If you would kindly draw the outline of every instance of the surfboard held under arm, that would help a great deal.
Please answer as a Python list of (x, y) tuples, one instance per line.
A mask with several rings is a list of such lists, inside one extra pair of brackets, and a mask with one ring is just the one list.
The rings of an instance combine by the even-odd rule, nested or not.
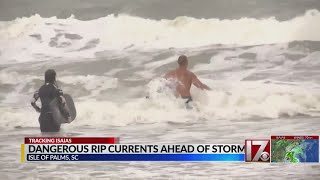
[(49, 105), (51, 113), (52, 111), (53, 118), (56, 122), (61, 123), (70, 123), (76, 118), (76, 114), (77, 114), (74, 102), (72, 98), (69, 94), (64, 94), (63, 97), (65, 98), (65, 102), (66, 102), (64, 106), (61, 104), (57, 98), (53, 99)]

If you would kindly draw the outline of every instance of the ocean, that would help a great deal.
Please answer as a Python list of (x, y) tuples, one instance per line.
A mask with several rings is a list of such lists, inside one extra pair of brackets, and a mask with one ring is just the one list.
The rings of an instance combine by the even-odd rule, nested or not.
[[(90, 1), (74, 0), (63, 1), (35, 0), (0, 0), (0, 159), (0, 173), (2, 179), (200, 179), (319, 179), (320, 164), (274, 164), (236, 163), (124, 162), (72, 163), (20, 163), (20, 146), (25, 136), (42, 136), (39, 130), (38, 115), (29, 104), (33, 94), (43, 83), (45, 69), (56, 69), (59, 88), (74, 97), (78, 113), (77, 118), (73, 123), (62, 126), (62, 131), (58, 136), (113, 136), (120, 137), (120, 143), (162, 144), (178, 144), (225, 143), (244, 144), (244, 139), (257, 138), (267, 139), (272, 135), (320, 135), (320, 1), (316, 0), (174, 0), (94, 0)], [(185, 54), (189, 59), (189, 69), (214, 90), (202, 91), (195, 88), (191, 90), (194, 99), (193, 110), (186, 109), (182, 100), (175, 98), (162, 77), (168, 71), (176, 68), (178, 55)]]

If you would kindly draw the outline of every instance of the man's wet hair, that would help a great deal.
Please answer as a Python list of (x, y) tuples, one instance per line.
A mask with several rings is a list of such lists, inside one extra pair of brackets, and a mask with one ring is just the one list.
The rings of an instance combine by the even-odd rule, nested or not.
[(182, 66), (186, 65), (188, 61), (187, 56), (183, 55), (179, 56), (178, 60), (178, 64), (181, 66)]
[(56, 80), (56, 74), (55, 70), (51, 69), (48, 69), (45, 73), (45, 83), (54, 83)]

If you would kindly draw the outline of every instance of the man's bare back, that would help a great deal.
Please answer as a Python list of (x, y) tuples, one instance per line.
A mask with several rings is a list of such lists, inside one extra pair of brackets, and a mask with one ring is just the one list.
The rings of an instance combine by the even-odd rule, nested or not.
[(183, 98), (187, 98), (191, 97), (190, 89), (192, 84), (199, 88), (203, 90), (203, 89), (210, 90), (210, 88), (199, 80), (196, 75), (187, 69), (188, 63), (187, 57), (183, 55), (179, 57), (178, 61), (179, 67), (176, 69), (167, 73), (164, 78), (174, 80), (176, 81), (176, 96), (179, 96)]
[(178, 68), (178, 69), (171, 71), (166, 75), (166, 79), (172, 80), (176, 81), (176, 96), (186, 97), (190, 97), (191, 96), (190, 91), (192, 83), (192, 74), (190, 71), (181, 69)]

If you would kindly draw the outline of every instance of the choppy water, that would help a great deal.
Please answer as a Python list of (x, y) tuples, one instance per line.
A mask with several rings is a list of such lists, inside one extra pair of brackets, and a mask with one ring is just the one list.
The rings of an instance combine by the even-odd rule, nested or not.
[(298, 15), (304, 14), (306, 10), (315, 9), (320, 9), (320, 4), (318, 0), (240, 0), (201, 0), (200, 2), (197, 0), (177, 0), (173, 1), (169, 0), (92, 0), (89, 2), (81, 0), (70, 0), (66, 1), (62, 0), (57, 0), (53, 1), (47, 0), (26, 0), (22, 1), (18, 0), (1, 0), (0, 5), (1, 10), (0, 15), (0, 20), (11, 20), (17, 17), (29, 16), (33, 14), (38, 13), (45, 17), (56, 16), (60, 18), (66, 18), (73, 14), (79, 19), (87, 20), (96, 19), (111, 14), (129, 14), (135, 16), (152, 18), (153, 19), (173, 19), (179, 16), (186, 16), (200, 18), (237, 19), (243, 17), (263, 18), (270, 17), (275, 17), (279, 20), (287, 20)]
[[(34, 1), (25, 1), (23, 5), (15, 1), (2, 1), (1, 11), (0, 32), (0, 103), (1, 174), (4, 179), (91, 179), (95, 178), (114, 179), (126, 178), (139, 179), (151, 178), (156, 179), (259, 179), (287, 179), (318, 179), (320, 174), (318, 164), (272, 164), (208, 163), (153, 163), (149, 162), (113, 163), (20, 163), (20, 146), (25, 136), (39, 136), (38, 114), (28, 105), (34, 91), (43, 83), (43, 73), (48, 68), (56, 69), (60, 87), (75, 98), (78, 114), (76, 121), (69, 125), (64, 125), (61, 135), (70, 136), (119, 136), (122, 143), (231, 143), (242, 144), (246, 138), (267, 138), (271, 135), (320, 135), (319, 125), (320, 109), (320, 34), (320, 13), (317, 9), (319, 2), (311, 1), (282, 1), (276, 5), (271, 1), (248, 1), (240, 6), (238, 2), (232, 1), (233, 5), (239, 7), (237, 11), (214, 14), (220, 9), (224, 9), (227, 3), (208, 1), (203, 3), (190, 1), (179, 6), (178, 2), (140, 1), (133, 5), (131, 1), (97, 2), (88, 3), (73, 1), (62, 3), (57, 2), (45, 4)], [(195, 100), (193, 110), (186, 110), (182, 101), (174, 98), (161, 76), (168, 71), (176, 67), (176, 59), (181, 54), (186, 54), (190, 60), (190, 69), (198, 75), (200, 79), (214, 89), (209, 92), (203, 92), (196, 89), (191, 89)], [(158, 9), (175, 6), (176, 13), (164, 13)], [(9, 11), (15, 4), (15, 9), (33, 6), (23, 11)], [(213, 12), (202, 8), (216, 3)], [(112, 11), (102, 11), (106, 5)], [(30, 16), (30, 11), (41, 14)], [(73, 12), (70, 3), (76, 4)], [(245, 10), (252, 5), (253, 11)], [(44, 10), (51, 4), (51, 9)], [(66, 7), (64, 12), (60, 6)], [(68, 17), (74, 13), (76, 17)], [(126, 2), (126, 7), (120, 4)], [(279, 12), (279, 7), (285, 8)], [(147, 94), (150, 98), (144, 99)]]

